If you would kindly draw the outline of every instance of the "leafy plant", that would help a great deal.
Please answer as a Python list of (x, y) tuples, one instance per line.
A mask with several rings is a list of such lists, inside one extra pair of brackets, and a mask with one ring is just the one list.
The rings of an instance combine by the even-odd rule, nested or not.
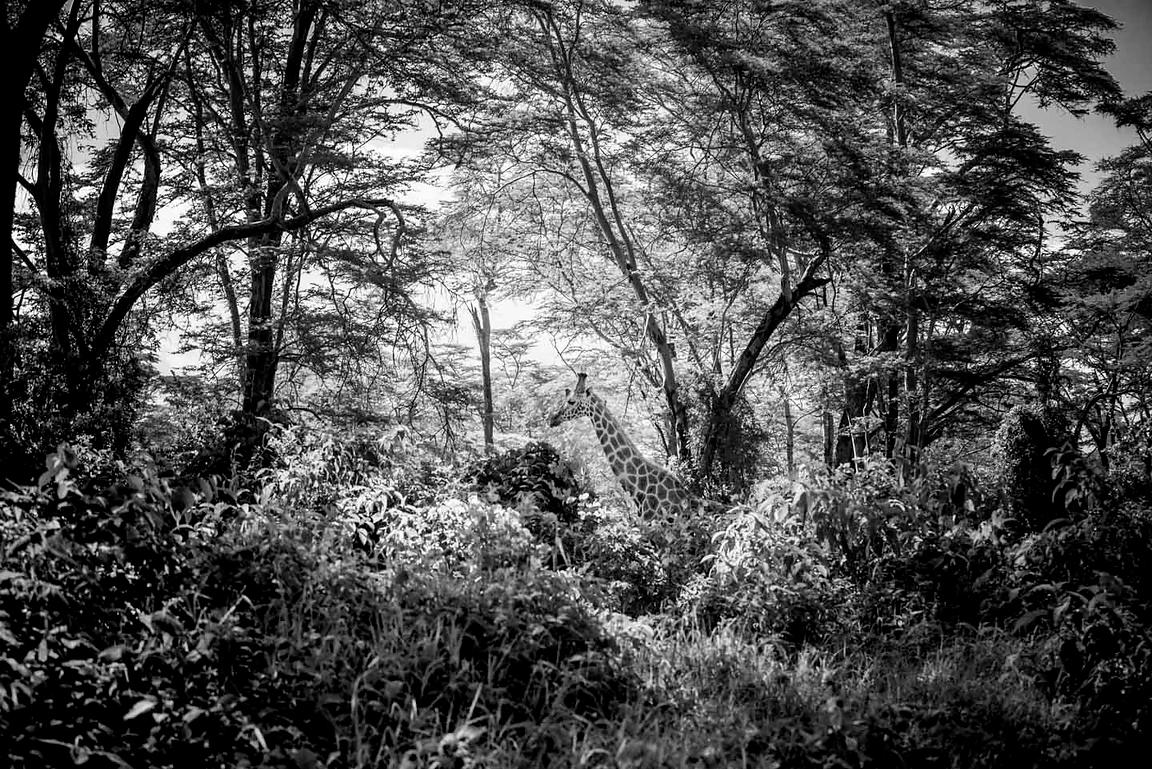
[(840, 567), (856, 579), (866, 578), (877, 559), (904, 556), (925, 538), (975, 519), (981, 495), (969, 469), (960, 464), (944, 472), (926, 466), (909, 479), (898, 464), (882, 458), (869, 458), (851, 469), (841, 469), (820, 483), (808, 483), (794, 501), (795, 515), (812, 523), (816, 538), (827, 546)]
[(1056, 483), (1053, 476), (1050, 449), (1063, 445), (1066, 439), (1067, 426), (1054, 410), (1027, 405), (1013, 407), (1005, 416), (993, 440), (993, 446), (999, 495), (1007, 517), (1013, 520), (1020, 531), (1038, 531), (1051, 521), (1065, 515), (1064, 496), (1056, 494)]
[[(572, 470), (562, 459), (554, 447), (544, 442), (533, 442), (517, 449), (512, 449), (476, 462), (465, 470), (464, 477), (474, 492), (486, 496), (507, 506), (534, 515), (550, 516), (557, 523), (573, 524), (577, 516), (577, 496), (591, 493), (580, 487)], [(534, 525), (543, 525), (542, 520)]]
[(839, 627), (845, 603), (851, 594), (849, 583), (832, 575), (825, 550), (810, 537), (804, 524), (796, 520), (778, 524), (753, 509), (741, 508), (728, 524), (714, 535), (711, 550), (703, 559), (706, 571), (690, 579), (681, 592), (678, 602), (678, 610), (695, 616), (708, 628), (725, 621), (737, 622), (748, 632), (777, 639), (793, 649), (831, 637)]

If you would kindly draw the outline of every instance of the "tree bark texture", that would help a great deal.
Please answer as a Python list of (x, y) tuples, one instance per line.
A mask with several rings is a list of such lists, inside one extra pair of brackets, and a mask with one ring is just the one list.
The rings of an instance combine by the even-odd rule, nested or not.
[[(10, 26), (11, 8), (8, 0), (0, 0), (0, 38), (6, 58), (6, 73), (0, 80), (0, 103), (6, 105), (0, 136), (0, 177), (7, 180), (0, 187), (0, 382), (13, 382), (15, 359), (13, 288), (13, 261), (16, 256), (13, 239), (17, 180), (21, 158), (22, 133), (26, 90), (36, 65), (44, 35), (65, 5), (65, 0), (39, 0), (27, 3), (14, 24)], [(12, 434), (13, 394), (9, 386), (0, 387), (0, 465), (7, 465), (8, 453), (15, 449)]]
[(491, 371), (491, 325), (489, 309), (486, 296), (478, 291), (476, 304), (470, 310), (474, 328), (477, 337), (481, 366), (483, 401), (483, 409), (481, 415), (485, 449), (491, 452), (494, 448), (494, 410)]

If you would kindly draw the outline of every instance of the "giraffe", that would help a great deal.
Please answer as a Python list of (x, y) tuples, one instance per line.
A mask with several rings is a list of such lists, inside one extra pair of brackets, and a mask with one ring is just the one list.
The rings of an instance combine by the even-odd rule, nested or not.
[(680, 479), (667, 469), (644, 457), (601, 398), (586, 385), (586, 373), (579, 373), (575, 389), (565, 389), (565, 400), (550, 419), (549, 425), (553, 427), (582, 415), (590, 418), (612, 471), (641, 516), (649, 519), (672, 509), (682, 509), (701, 503), (686, 487)]

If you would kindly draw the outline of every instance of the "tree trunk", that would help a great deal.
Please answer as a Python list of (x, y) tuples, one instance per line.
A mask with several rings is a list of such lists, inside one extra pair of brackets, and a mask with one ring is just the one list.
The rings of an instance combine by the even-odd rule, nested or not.
[[(268, 417), (274, 404), (276, 376), (279, 360), (273, 301), (282, 233), (275, 232), (262, 238), (252, 254), (252, 279), (250, 291), (249, 324), (242, 409), (247, 417)], [(262, 201), (263, 213), (266, 218), (281, 218), (284, 213), (284, 194), (290, 185), (294, 186), (296, 181), (291, 174), (300, 172), (293, 160), (300, 148), (302, 129), (286, 118), (298, 116), (305, 110), (301, 102), (302, 70), (307, 45), (320, 6), (316, 0), (309, 0), (300, 5), (294, 19), (294, 31), (285, 61), (279, 95), (278, 113), (281, 120), (272, 132), (268, 149), (270, 173)], [(248, 168), (239, 168), (241, 174), (246, 174)]]
[(783, 290), (769, 310), (765, 314), (742, 351), (725, 385), (712, 401), (709, 412), (709, 419), (700, 453), (699, 472), (701, 477), (710, 477), (714, 471), (717, 452), (727, 438), (732, 418), (732, 410), (747, 383), (760, 356), (769, 339), (803, 298), (829, 282), (829, 278), (816, 278), (815, 273), (822, 265), (824, 260), (820, 258), (811, 263), (798, 285), (789, 291)]
[[(0, 81), (0, 103), (6, 105), (0, 136), (0, 179), (8, 180), (0, 184), (0, 382), (12, 383), (15, 370), (15, 353), (13, 291), (13, 260), (16, 255), (12, 236), (16, 203), (16, 181), (20, 167), (25, 93), (35, 67), (43, 37), (65, 4), (65, 0), (43, 0), (27, 3), (14, 26), (8, 26), (12, 11), (7, 0), (0, 0), (0, 37), (7, 63), (5, 75)], [(12, 388), (5, 384), (0, 390), (0, 466), (8, 466), (9, 455), (17, 450), (12, 433), (12, 421), (14, 406)]]
[(795, 421), (792, 413), (790, 399), (787, 393), (783, 393), (783, 407), (785, 426), (785, 446), (786, 468), (787, 473), (790, 480), (796, 480), (795, 453)]
[[(874, 377), (857, 377), (849, 374), (847, 356), (842, 343), (836, 340), (835, 351), (840, 368), (845, 372), (843, 376), (843, 402), (835, 435), (832, 468), (851, 464), (868, 452), (867, 427), (865, 421), (873, 409), (876, 393), (876, 381)], [(857, 330), (853, 354), (865, 355), (870, 345), (870, 330), (864, 323)]]
[(482, 421), (485, 449), (489, 452), (494, 451), (494, 411), (491, 372), (491, 355), (490, 351), (491, 329), (489, 310), (484, 292), (477, 292), (477, 304), (470, 308), (474, 329), (477, 336), (481, 366), (483, 401)]
[(921, 388), (917, 369), (919, 352), (919, 310), (910, 302), (908, 306), (906, 324), (904, 395), (907, 405), (903, 453), (902, 460), (909, 469), (917, 467), (920, 461), (920, 454), (923, 447)]
[[(902, 406), (907, 400), (908, 370), (911, 360), (906, 350), (904, 372), (895, 366), (883, 373), (870, 374), (857, 381), (845, 381), (845, 403), (841, 418), (835, 460), (837, 465), (858, 459), (872, 452), (872, 425), (864, 424), (861, 432), (860, 422), (876, 415), (883, 430), (883, 453), (886, 458), (902, 461), (907, 458), (899, 455), (901, 442), (908, 446), (908, 429), (901, 430)], [(879, 266), (885, 287), (894, 292), (900, 292), (906, 301), (902, 312), (899, 307), (882, 307), (873, 310), (868, 316), (875, 327), (876, 341), (874, 347), (870, 333), (867, 344), (856, 343), (856, 352), (862, 355), (889, 354), (894, 361), (900, 351), (900, 331), (908, 329), (914, 309), (909, 298), (911, 273), (907, 265), (902, 265), (895, 242), (886, 242)], [(889, 143), (898, 148), (889, 169), (891, 176), (901, 179), (907, 175), (903, 154), (909, 145), (905, 111), (901, 98), (904, 75), (896, 11), (889, 9), (884, 12), (890, 55), (890, 77), (895, 86), (890, 117), (886, 117)], [(910, 413), (903, 415), (907, 425), (914, 415)]]
[(275, 392), (275, 380), (278, 363), (278, 351), (275, 345), (273, 310), (273, 301), (277, 264), (278, 238), (268, 237), (254, 250), (252, 258), (252, 271), (250, 295), (248, 339), (245, 361), (242, 407), (244, 414), (255, 417), (267, 417), (271, 411)]
[(825, 465), (830, 471), (836, 467), (836, 457), (835, 453), (836, 441), (836, 435), (835, 416), (825, 399), (825, 403), (822, 415), (823, 453)]

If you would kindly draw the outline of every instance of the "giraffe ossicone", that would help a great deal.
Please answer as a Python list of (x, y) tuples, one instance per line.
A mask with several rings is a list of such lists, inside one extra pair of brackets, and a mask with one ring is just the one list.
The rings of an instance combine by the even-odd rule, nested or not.
[(579, 373), (575, 388), (565, 389), (564, 400), (550, 418), (549, 423), (553, 428), (566, 421), (585, 416), (590, 419), (613, 473), (641, 516), (654, 517), (673, 509), (683, 509), (700, 503), (679, 478), (666, 468), (644, 457), (604, 402), (587, 384), (587, 374)]

